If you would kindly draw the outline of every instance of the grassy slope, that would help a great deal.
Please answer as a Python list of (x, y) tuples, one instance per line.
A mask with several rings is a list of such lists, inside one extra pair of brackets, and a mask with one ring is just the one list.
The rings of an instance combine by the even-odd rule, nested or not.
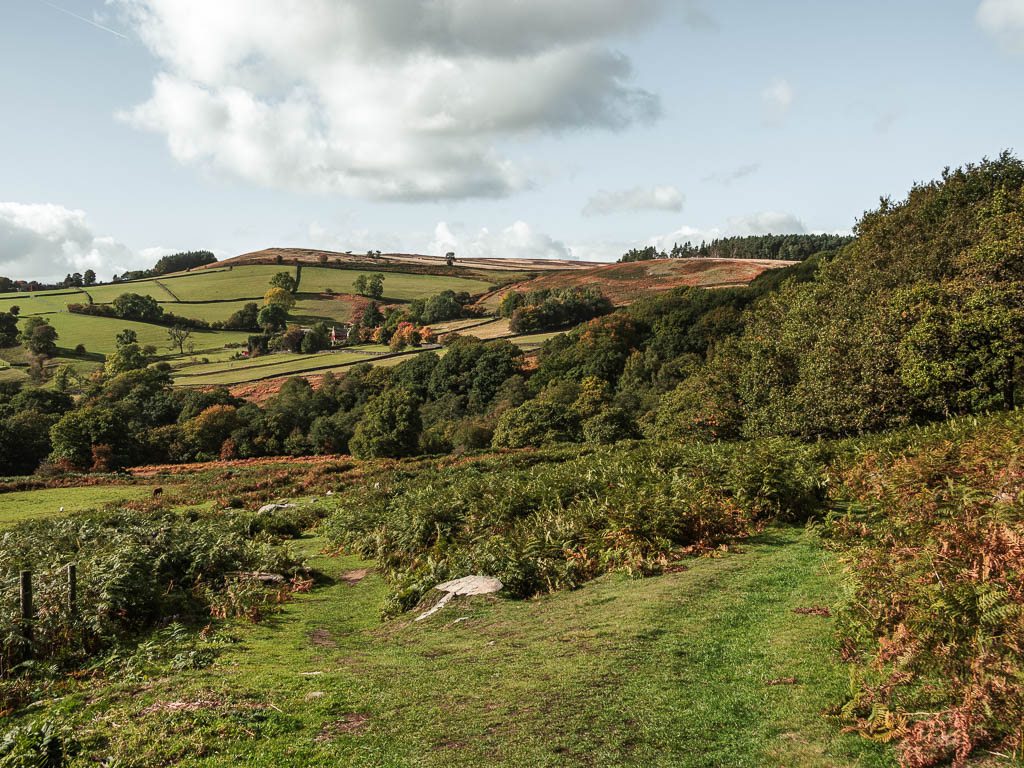
[[(445, 290), (466, 291), (472, 294), (482, 293), (490, 289), (493, 285), (483, 281), (452, 277), (398, 273), (385, 273), (383, 301), (407, 301), (415, 298), (426, 297), (437, 294)], [(373, 273), (354, 270), (345, 270), (317, 267), (303, 267), (299, 293), (320, 293), (329, 288), (338, 293), (354, 293), (353, 283), (360, 274), (369, 275)]]
[(71, 488), (58, 488), (0, 494), (0, 527), (25, 520), (59, 515), (61, 506), (68, 513), (99, 508), (125, 501), (139, 499), (150, 496), (154, 488), (147, 486), (133, 486), (111, 485), (109, 486), (87, 486)]
[[(833, 601), (837, 580), (822, 567), (832, 562), (809, 533), (778, 527), (746, 544), (746, 553), (691, 561), (687, 571), (635, 582), (616, 574), (577, 590), (523, 602), (484, 597), (453, 604), (426, 621), (379, 624), (376, 615), (384, 584), (372, 574), (355, 586), (341, 581), (298, 599), (265, 625), (235, 630), (241, 642), (225, 651), (212, 668), (79, 693), (55, 704), (82, 725), (80, 733), (139, 764), (290, 766), (763, 766), (893, 766), (885, 748), (848, 736), (840, 736), (820, 715), (839, 696), (846, 674), (831, 649), (831, 620), (791, 613), (797, 607)], [(320, 559), (312, 562), (332, 576), (365, 564), (352, 558)], [(797, 684), (768, 686), (767, 681), (796, 675)], [(299, 544), (314, 553), (321, 542), (307, 539)]]

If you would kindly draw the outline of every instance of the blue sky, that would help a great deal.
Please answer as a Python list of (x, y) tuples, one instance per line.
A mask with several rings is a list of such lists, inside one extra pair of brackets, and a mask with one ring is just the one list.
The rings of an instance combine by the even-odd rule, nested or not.
[(208, 248), (224, 257), (270, 246), (598, 259), (613, 259), (629, 247), (720, 235), (792, 231), (846, 231), (882, 194), (902, 197), (913, 182), (1008, 148), (1023, 150), (1024, 0), (860, 2), (697, 0), (449, 0), (433, 3), (385, 0), (4, 0), (0, 13), (0, 273), (17, 278), (51, 278), (92, 266), (104, 280), (128, 267), (148, 266), (163, 252)]

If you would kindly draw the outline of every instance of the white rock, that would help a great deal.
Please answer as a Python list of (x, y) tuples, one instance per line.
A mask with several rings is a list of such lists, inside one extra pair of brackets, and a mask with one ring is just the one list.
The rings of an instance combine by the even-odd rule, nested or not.
[(280, 509), (293, 508), (297, 506), (294, 504), (266, 504), (258, 510), (257, 514), (263, 514), (275, 511)]
[(436, 586), (438, 590), (456, 595), (478, 595), (494, 593), (500, 591), (504, 585), (496, 578), (479, 575), (473, 575), (450, 581)]

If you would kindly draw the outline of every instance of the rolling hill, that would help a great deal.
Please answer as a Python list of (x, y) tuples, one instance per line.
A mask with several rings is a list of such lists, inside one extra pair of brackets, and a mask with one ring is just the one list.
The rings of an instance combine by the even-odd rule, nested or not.
[[(180, 354), (170, 346), (166, 326), (69, 313), (67, 304), (109, 304), (124, 292), (153, 297), (167, 313), (219, 324), (250, 302), (261, 303), (272, 275), (285, 270), (299, 281), (290, 321), (302, 325), (347, 323), (359, 317), (369, 301), (356, 293), (354, 283), (359, 276), (380, 272), (386, 276), (382, 306), (399, 305), (449, 290), (471, 294), (480, 313), (491, 315), (507, 290), (596, 286), (620, 307), (641, 297), (685, 285), (711, 287), (744, 285), (764, 271), (786, 266), (792, 262), (719, 259), (672, 259), (626, 264), (602, 264), (573, 261), (510, 259), (458, 259), (450, 266), (443, 257), (414, 254), (353, 254), (294, 248), (269, 248), (180, 272), (145, 279), (58, 290), (0, 295), (0, 312), (17, 304), (21, 317), (43, 316), (59, 331), (58, 352), (46, 365), (51, 376), (61, 365), (68, 365), (82, 378), (101, 367), (105, 356), (114, 351), (116, 334), (127, 327), (137, 332), (139, 343), (156, 346), (160, 359), (170, 363), (176, 386), (229, 386), (242, 395), (258, 399), (277, 389), (288, 376), (307, 375), (315, 381), (328, 371), (338, 372), (361, 362), (390, 366), (416, 351), (394, 357), (371, 345), (315, 355), (277, 354), (253, 360), (240, 356), (249, 332), (221, 330), (194, 331), (192, 353)], [(486, 339), (513, 337), (506, 320), (489, 320), (485, 317), (437, 325), (438, 331), (460, 330)], [(23, 349), (17, 348), (0, 351), (0, 380), (24, 380), (29, 362)], [(536, 334), (515, 340), (526, 350), (535, 350), (549, 334)]]

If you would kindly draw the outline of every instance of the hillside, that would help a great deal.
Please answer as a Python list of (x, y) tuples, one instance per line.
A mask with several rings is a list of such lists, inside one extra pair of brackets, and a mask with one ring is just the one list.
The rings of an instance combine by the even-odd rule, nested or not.
[(526, 281), (504, 286), (486, 296), (481, 303), (488, 308), (495, 308), (507, 292), (540, 289), (557, 290), (575, 286), (596, 288), (611, 299), (615, 306), (626, 306), (640, 298), (669, 291), (680, 286), (712, 288), (744, 286), (766, 271), (794, 265), (799, 262), (775, 260), (753, 260), (714, 258), (679, 259), (663, 259), (640, 262), (592, 265), (580, 270), (541, 275)]
[[(409, 271), (424, 270), (437, 270), (451, 272), (452, 268), (448, 265), (445, 256), (389, 253), (358, 254), (299, 248), (269, 248), (263, 250), (244, 254), (219, 262), (211, 268), (221, 265), (270, 264), (278, 263), (278, 257), (285, 263), (293, 264), (297, 263), (313, 265), (327, 263), (333, 266), (378, 268), (387, 267), (398, 267)], [(503, 273), (514, 272), (536, 272), (586, 269), (599, 264), (592, 262), (534, 259), (500, 258), (461, 258), (456, 254), (455, 268), (459, 270), (479, 270)]]
[[(67, 304), (108, 305), (125, 292), (150, 297), (168, 313), (218, 326), (253, 301), (262, 304), (271, 276), (283, 271), (297, 278), (296, 301), (288, 320), (308, 327), (320, 322), (336, 326), (358, 320), (370, 302), (355, 292), (355, 280), (379, 272), (386, 276), (381, 308), (397, 307), (450, 290), (476, 296), (476, 311), (491, 314), (507, 291), (593, 285), (619, 306), (681, 286), (721, 287), (743, 285), (768, 269), (787, 267), (790, 262), (713, 259), (676, 259), (630, 264), (598, 264), (568, 261), (508, 259), (457, 260), (452, 267), (441, 257), (401, 254), (357, 255), (292, 248), (272, 248), (158, 277), (59, 290), (0, 295), (0, 312), (18, 305), (21, 318), (42, 317), (59, 333), (58, 351), (44, 365), (51, 377), (64, 365), (83, 378), (102, 367), (104, 357), (116, 351), (115, 335), (127, 327), (135, 332), (140, 344), (156, 346), (159, 358), (171, 365), (176, 386), (226, 386), (259, 402), (277, 390), (289, 375), (308, 375), (316, 384), (327, 370), (337, 374), (360, 362), (392, 366), (404, 359), (386, 356), (387, 349), (374, 344), (316, 356), (279, 354), (266, 358), (242, 359), (236, 351), (253, 331), (197, 328), (190, 340), (195, 348), (192, 354), (176, 354), (168, 340), (166, 327), (153, 323), (67, 313)], [(484, 318), (434, 324), (438, 332), (461, 329), (483, 339), (514, 337), (505, 320), (488, 321)], [(21, 349), (0, 350), (0, 381), (25, 381), (28, 359)], [(533, 352), (544, 338), (529, 333), (519, 345)]]

